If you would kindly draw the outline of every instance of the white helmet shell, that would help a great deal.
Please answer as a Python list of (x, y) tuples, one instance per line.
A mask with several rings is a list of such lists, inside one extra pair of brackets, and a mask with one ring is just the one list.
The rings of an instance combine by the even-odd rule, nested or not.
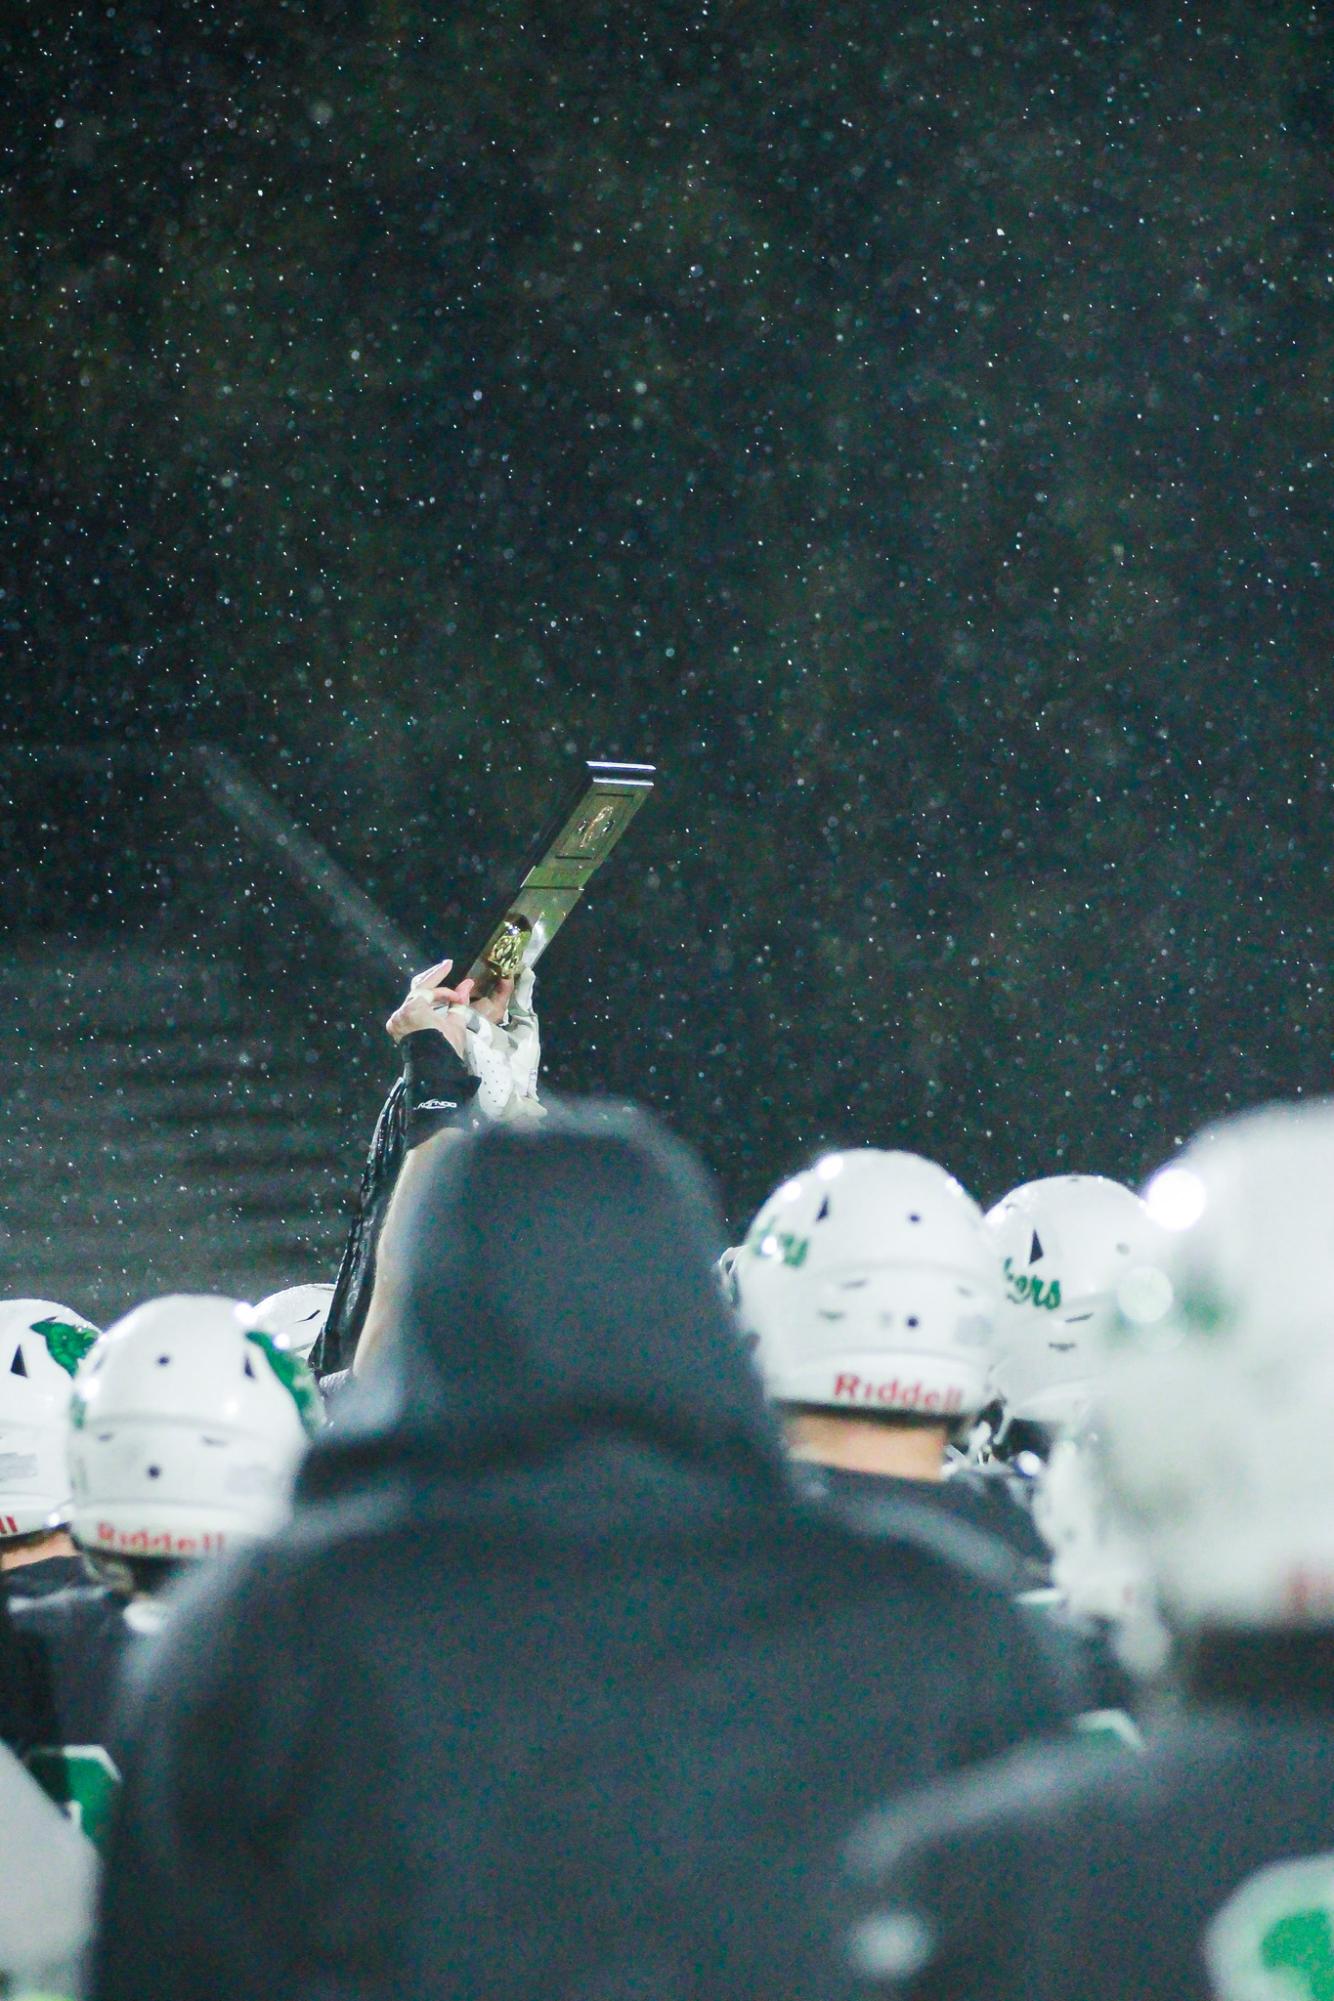
[(113, 1325), (90, 1352), (76, 1378), (70, 1417), (71, 1531), (87, 1550), (114, 1556), (180, 1558), (208, 1556), (271, 1531), (286, 1514), (291, 1479), (308, 1438), (322, 1421), (318, 1391), (304, 1362), (254, 1325), (253, 1310), (244, 1303), (216, 1296), (173, 1295), (145, 1303)]
[(308, 1283), (287, 1288), (271, 1294), (257, 1303), (253, 1310), (253, 1326), (271, 1335), (281, 1346), (306, 1359), (323, 1329), (335, 1286), (325, 1283)]
[(70, 1308), (46, 1299), (25, 1298), (0, 1301), (0, 1541), (56, 1526), (65, 1518), (70, 1494), (65, 1449), (67, 1415), (75, 1370), (99, 1331)]
[(1034, 1519), (1053, 1552), (1052, 1580), (1075, 1615), (1122, 1624), (1152, 1602), (1152, 1586), (1145, 1558), (1121, 1523), (1109, 1499), (1086, 1430), (1058, 1440), (1038, 1479), (1033, 1505)]
[(867, 1150), (832, 1153), (779, 1188), (759, 1212), (733, 1268), (741, 1322), (757, 1339), (759, 1361), (770, 1395), (779, 1402), (956, 1420), (979, 1409), (986, 1396), (992, 1330), (1001, 1292), (999, 1262), (980, 1210), (955, 1179), (936, 1164), (907, 1152)]
[(1009, 1417), (1065, 1428), (1076, 1423), (1087, 1406), (1121, 1299), (1132, 1299), (1143, 1318), (1165, 1311), (1171, 1294), (1162, 1270), (1165, 1254), (1163, 1236), (1142, 1200), (1122, 1184), (1104, 1177), (1075, 1174), (1040, 1179), (1015, 1188), (988, 1212), (986, 1220), (995, 1237), (1005, 1278), (1005, 1297), (996, 1333), (993, 1386)]
[(1129, 1313), (1099, 1392), (1103, 1461), (1110, 1489), (1145, 1548), (1165, 1601), (1185, 1624), (1272, 1626), (1334, 1623), (1334, 1454), (1330, 1446), (1334, 1401), (1334, 1099), (1241, 1115), (1207, 1131), (1145, 1189), (1147, 1205), (1171, 1232), (1167, 1269), (1174, 1300), (1166, 1319), (1140, 1326)]

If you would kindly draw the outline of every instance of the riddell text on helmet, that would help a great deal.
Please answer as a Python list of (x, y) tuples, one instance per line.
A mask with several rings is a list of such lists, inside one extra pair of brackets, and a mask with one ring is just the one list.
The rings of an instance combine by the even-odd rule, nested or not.
[(839, 1373), (835, 1378), (834, 1397), (860, 1403), (869, 1403), (909, 1412), (938, 1413), (943, 1416), (960, 1415), (963, 1407), (962, 1391), (955, 1387), (944, 1392), (924, 1391), (920, 1380), (905, 1386), (897, 1377), (887, 1382), (877, 1383), (850, 1373)]
[(198, 1536), (174, 1536), (166, 1531), (151, 1535), (145, 1530), (128, 1533), (118, 1530), (111, 1524), (99, 1522), (97, 1528), (97, 1543), (99, 1547), (115, 1549), (129, 1555), (174, 1556), (216, 1555), (227, 1547), (227, 1538), (221, 1534), (208, 1533)]

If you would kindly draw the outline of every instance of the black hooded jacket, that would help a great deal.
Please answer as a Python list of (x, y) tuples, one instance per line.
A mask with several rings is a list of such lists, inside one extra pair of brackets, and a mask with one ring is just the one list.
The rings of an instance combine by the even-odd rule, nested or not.
[(404, 1221), (409, 1260), (397, 1350), (308, 1459), (291, 1528), (208, 1579), (171, 1621), (143, 1684), (109, 1861), (93, 1992), (103, 2001), (470, 1996), (519, 2001), (828, 1996), (835, 1991), (831, 1894), (837, 1845), (860, 1808), (1059, 1722), (1062, 1705), (1043, 1654), (965, 1529), (924, 1519), (872, 1540), (798, 1498), (754, 1375), (717, 1301), (709, 1263), (715, 1227), (694, 1166), (644, 1121), (588, 1112), (454, 1143)]

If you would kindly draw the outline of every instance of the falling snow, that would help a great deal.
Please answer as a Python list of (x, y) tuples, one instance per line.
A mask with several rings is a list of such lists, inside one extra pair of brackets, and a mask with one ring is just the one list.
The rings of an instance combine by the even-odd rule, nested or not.
[[(325, 1274), (390, 1062), (381, 1027), (400, 977), (211, 794), (192, 758), (218, 744), (426, 958), (471, 947), (580, 755), (655, 759), (661, 792), (545, 965), (541, 996), (551, 1085), (647, 1098), (712, 1159), (734, 1222), (822, 1141), (910, 1145), (946, 1161), (983, 1199), (1058, 1164), (1135, 1179), (1206, 1118), (1334, 1075), (1329, 685), (1334, 141), (1334, 25), (1322, 8), (858, 4), (608, 14), (585, 6), (581, 4), (10, 8), (0, 26), (4, 424), (0, 577), (9, 812), (2, 842), (9, 1184), (22, 1186), (0, 1255), (12, 1270), (44, 1242), (78, 1303), (103, 1309), (161, 1281), (253, 1288)], [(76, 1282), (100, 1243), (110, 1261), (100, 1300)]]

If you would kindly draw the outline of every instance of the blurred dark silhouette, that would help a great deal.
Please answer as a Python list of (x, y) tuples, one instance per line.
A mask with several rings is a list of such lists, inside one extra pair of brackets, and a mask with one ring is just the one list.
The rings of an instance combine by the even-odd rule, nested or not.
[(337, 1992), (466, 1996), (823, 1996), (838, 1991), (832, 1889), (837, 1841), (859, 1807), (1057, 1722), (1064, 1696), (1039, 1640), (994, 1580), (984, 1544), (906, 1505), (901, 1530), (866, 1539), (798, 1499), (751, 1366), (718, 1298), (708, 1257), (718, 1223), (691, 1159), (641, 1119), (591, 1108), (463, 1139), (444, 1134), (405, 1223), (407, 1269), (398, 1341), (307, 1462), (294, 1524), (181, 1606), (141, 1691), (109, 1866), (94, 1994), (102, 2001)]

